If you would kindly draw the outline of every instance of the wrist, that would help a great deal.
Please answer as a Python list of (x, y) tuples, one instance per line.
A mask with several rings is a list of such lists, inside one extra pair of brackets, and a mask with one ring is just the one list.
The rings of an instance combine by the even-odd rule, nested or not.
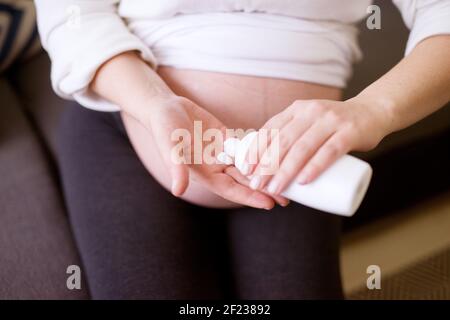
[(152, 117), (156, 115), (161, 107), (165, 108), (170, 105), (174, 105), (178, 103), (177, 101), (181, 98), (174, 93), (170, 91), (171, 92), (163, 92), (150, 95), (143, 95), (139, 97), (134, 99), (130, 99), (125, 105), (124, 103), (123, 111), (135, 118), (140, 122), (147, 128), (149, 128), (151, 121)]
[(383, 136), (386, 136), (395, 131), (396, 131), (395, 126), (395, 101), (387, 97), (379, 96), (372, 96), (363, 92), (349, 100), (359, 105), (363, 105), (366, 109), (367, 108), (376, 121), (378, 121), (379, 125), (382, 129), (383, 133)]
[(114, 57), (103, 64), (98, 70), (90, 85), (90, 89), (98, 95), (106, 99), (119, 106), (121, 110), (139, 121), (146, 121), (151, 113), (152, 106), (158, 104), (158, 101), (177, 96), (159, 76), (156, 71), (152, 69), (134, 52), (125, 52)]

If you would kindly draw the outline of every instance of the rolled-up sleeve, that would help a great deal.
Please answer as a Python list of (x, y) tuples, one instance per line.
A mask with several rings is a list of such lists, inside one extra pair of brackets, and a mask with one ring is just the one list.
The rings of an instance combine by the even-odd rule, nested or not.
[(410, 33), (405, 52), (405, 55), (409, 54), (420, 41), (432, 36), (439, 35), (450, 34), (450, 0), (393, 0), (394, 4), (399, 8), (406, 26), (410, 29)]
[(52, 63), (51, 78), (53, 88), (58, 95), (67, 99), (74, 99), (82, 105), (95, 110), (104, 111), (119, 111), (118, 107), (89, 90), (89, 85), (99, 67), (109, 59), (120, 53), (132, 50), (138, 51), (143, 59), (153, 67), (156, 67), (156, 60), (149, 48), (137, 37), (129, 31), (125, 22), (117, 13), (117, 6), (120, 0), (36, 0), (38, 27), (44, 49), (48, 52)]

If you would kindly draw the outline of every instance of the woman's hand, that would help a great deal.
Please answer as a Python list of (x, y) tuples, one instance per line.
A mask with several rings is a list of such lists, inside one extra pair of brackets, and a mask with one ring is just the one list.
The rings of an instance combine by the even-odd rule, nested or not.
[[(172, 179), (172, 186), (171, 190), (174, 195), (179, 196), (183, 194), (187, 187), (190, 179), (196, 180), (213, 192), (226, 199), (237, 203), (258, 208), (271, 209), (274, 204), (272, 197), (266, 195), (261, 192), (250, 189), (246, 180), (234, 166), (227, 166), (216, 163), (208, 163), (203, 154), (199, 156), (202, 163), (194, 163), (194, 136), (198, 137), (198, 141), (203, 141), (202, 136), (207, 129), (216, 129), (225, 138), (225, 127), (217, 118), (188, 99), (174, 95), (155, 97), (148, 102), (146, 116), (142, 116), (139, 120), (151, 133), (161, 156), (170, 172)], [(182, 149), (187, 152), (178, 159), (174, 159), (174, 150), (180, 142), (172, 138), (173, 133), (180, 129), (187, 130), (192, 138)], [(283, 205), (287, 205), (287, 200), (281, 197), (275, 197), (277, 202)], [(194, 125), (194, 121), (201, 121), (201, 133)], [(217, 148), (223, 147), (221, 141), (207, 143), (218, 143)], [(202, 151), (207, 144), (203, 142)]]
[(215, 164), (183, 164), (172, 161), (172, 148), (178, 143), (170, 138), (175, 129), (187, 129), (193, 138), (194, 134), (194, 121), (201, 121), (203, 129), (214, 128), (224, 131), (224, 127), (222, 123), (208, 112), (189, 100), (176, 95), (159, 76), (156, 72), (152, 69), (134, 52), (125, 52), (114, 57), (106, 62), (97, 72), (89, 88), (95, 93), (107, 99), (120, 107), (124, 115), (133, 119), (151, 135), (166, 166), (171, 174), (172, 184), (171, 190), (174, 195), (179, 196), (186, 190), (190, 177), (197, 180), (218, 195), (233, 202), (258, 208), (271, 209), (274, 204), (273, 198), (283, 205), (287, 205), (287, 200), (281, 197), (272, 197), (251, 189), (247, 187), (248, 181), (233, 167)]
[[(311, 182), (340, 156), (350, 151), (366, 151), (375, 147), (386, 135), (404, 128), (420, 120), (445, 105), (450, 99), (449, 85), (450, 81), (450, 35), (437, 35), (421, 41), (412, 52), (387, 73), (369, 86), (354, 98), (343, 102), (321, 100), (297, 101), (283, 112), (270, 119), (263, 128), (280, 129), (279, 136), (280, 166), (274, 176), (265, 176), (254, 178), (250, 185), (254, 188), (263, 189), (270, 182), (267, 188), (270, 194), (279, 194), (294, 178), (300, 183)], [(255, 172), (255, 166), (250, 165), (247, 173)], [(267, 149), (263, 146), (259, 151), (260, 158)], [(256, 168), (256, 174), (260, 169)]]
[[(256, 164), (248, 154), (246, 159), (249, 163), (248, 170), (245, 174), (255, 174), (250, 185), (253, 189), (266, 190), (269, 194), (278, 195), (295, 179), (299, 184), (307, 184), (316, 178), (337, 159), (352, 150), (361, 151), (366, 151), (375, 147), (388, 132), (387, 129), (390, 119), (388, 114), (383, 108), (370, 104), (370, 101), (361, 101), (355, 98), (344, 102), (325, 100), (298, 100), (286, 109), (269, 120), (261, 129), (265, 129), (269, 131), (261, 130), (257, 140), (268, 139), (269, 143), (259, 143), (255, 140), (250, 150), (256, 151)], [(273, 175), (261, 175), (264, 170), (264, 164), (277, 162), (279, 159), (279, 166)], [(264, 134), (270, 133), (270, 129), (278, 129), (273, 137), (261, 137)]]

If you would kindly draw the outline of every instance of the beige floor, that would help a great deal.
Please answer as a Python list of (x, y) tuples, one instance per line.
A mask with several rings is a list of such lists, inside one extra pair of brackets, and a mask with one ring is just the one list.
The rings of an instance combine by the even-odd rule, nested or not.
[(369, 265), (378, 265), (381, 270), (381, 278), (392, 274), (407, 266), (423, 259), (450, 246), (450, 192), (410, 209), (367, 226), (348, 234), (344, 238), (341, 254), (341, 260), (344, 291), (347, 295), (365, 286), (368, 275), (365, 271)]

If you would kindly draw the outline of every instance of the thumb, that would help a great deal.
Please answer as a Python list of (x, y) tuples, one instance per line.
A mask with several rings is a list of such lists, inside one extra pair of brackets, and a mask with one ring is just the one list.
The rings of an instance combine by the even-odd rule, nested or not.
[[(171, 187), (171, 191), (174, 196), (178, 197), (182, 195), (186, 190), (188, 186), (189, 182), (189, 169), (188, 165), (187, 156), (191, 150), (190, 146), (183, 142), (179, 145), (172, 141), (168, 141), (163, 145), (167, 148), (171, 146), (170, 151), (169, 149), (163, 150), (166, 160), (172, 181)], [(181, 151), (181, 154), (178, 152)]]
[[(171, 180), (171, 193), (177, 197), (181, 196), (187, 189), (189, 182), (189, 168), (185, 160), (186, 152), (190, 151), (189, 147), (184, 140), (179, 141), (171, 138), (174, 131), (176, 133), (176, 129), (172, 130), (166, 129), (172, 126), (168, 126), (163, 130), (151, 130), (157, 145), (159, 153), (164, 160), (166, 168), (169, 172)], [(175, 138), (179, 138), (177, 135)]]
[(172, 179), (171, 192), (174, 196), (178, 197), (182, 195), (186, 190), (188, 186), (189, 182), (189, 170), (186, 164), (173, 164), (170, 169), (171, 179)]

